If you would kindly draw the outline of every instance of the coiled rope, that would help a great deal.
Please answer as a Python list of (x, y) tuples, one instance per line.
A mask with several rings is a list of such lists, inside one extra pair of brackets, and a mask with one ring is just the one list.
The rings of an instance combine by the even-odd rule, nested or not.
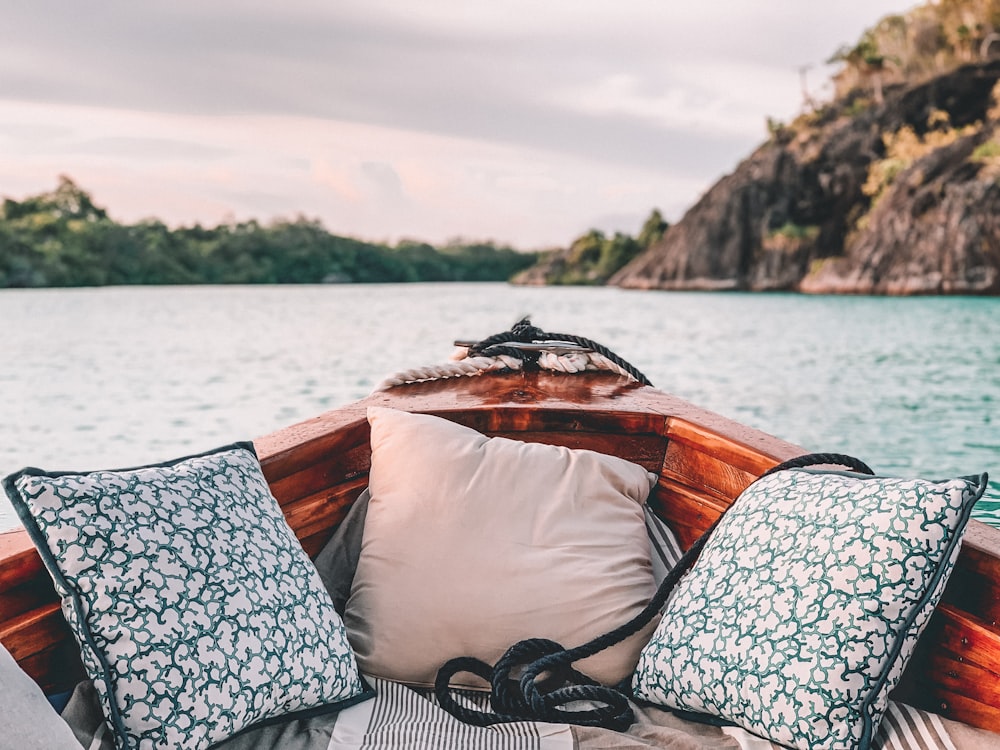
[(605, 370), (627, 377), (643, 385), (651, 385), (649, 379), (640, 371), (608, 348), (590, 339), (570, 334), (546, 332), (532, 325), (528, 318), (523, 318), (507, 331), (499, 333), (477, 342), (460, 342), (459, 359), (453, 362), (402, 371), (387, 378), (375, 387), (374, 392), (384, 391), (403, 384), (455, 377), (478, 375), (489, 372), (545, 369), (565, 373)]
[[(611, 631), (575, 648), (567, 649), (553, 641), (545, 639), (527, 639), (514, 644), (493, 667), (475, 657), (461, 657), (450, 660), (440, 668), (435, 681), (434, 692), (441, 707), (460, 720), (478, 726), (520, 721), (540, 721), (602, 727), (622, 731), (632, 724), (634, 717), (625, 688), (605, 686), (571, 667), (573, 663), (596, 654), (639, 631), (659, 612), (677, 583), (693, 564), (722, 518), (724, 513), (684, 554), (662, 582), (646, 607), (631, 620)], [(456, 701), (449, 684), (452, 677), (459, 673), (473, 673), (491, 684), (491, 712), (480, 711), (461, 705)], [(859, 473), (874, 475), (872, 469), (854, 457), (833, 453), (817, 453), (800, 456), (776, 465), (756, 480), (783, 470), (821, 465), (839, 465)], [(594, 707), (572, 710), (566, 706), (578, 701), (591, 701)], [(512, 677), (516, 669), (524, 667), (519, 679)]]

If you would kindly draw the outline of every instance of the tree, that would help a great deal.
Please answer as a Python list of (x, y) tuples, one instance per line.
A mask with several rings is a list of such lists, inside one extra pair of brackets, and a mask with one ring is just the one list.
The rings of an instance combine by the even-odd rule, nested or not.
[(874, 104), (879, 105), (884, 104), (883, 81), (883, 76), (888, 60), (879, 50), (878, 44), (871, 30), (865, 32), (857, 44), (852, 47), (847, 45), (843, 46), (829, 59), (828, 63), (842, 62), (857, 73), (871, 88)]
[(665, 232), (669, 227), (669, 223), (664, 220), (659, 210), (654, 208), (644, 223), (637, 238), (637, 242), (643, 249), (647, 249), (660, 240)]

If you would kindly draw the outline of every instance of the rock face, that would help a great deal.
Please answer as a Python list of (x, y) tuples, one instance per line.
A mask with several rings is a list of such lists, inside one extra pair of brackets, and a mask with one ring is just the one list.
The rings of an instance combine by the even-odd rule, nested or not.
[(535, 264), (515, 275), (510, 281), (515, 285), (534, 286), (544, 286), (552, 283), (552, 279), (561, 275), (565, 272), (570, 252), (570, 248), (562, 248), (551, 251)]
[[(919, 85), (898, 86), (886, 92), (884, 105), (861, 107), (856, 95), (783, 129), (713, 187), (661, 239), (614, 275), (609, 283), (631, 288), (681, 289), (790, 290), (817, 293), (936, 294), (1000, 294), (1000, 136), (995, 131), (993, 92), (1000, 73), (1000, 62), (964, 67)], [(889, 145), (901, 131), (917, 145), (909, 159), (896, 153)], [(872, 173), (891, 175), (872, 188)]]
[(982, 137), (970, 136), (928, 155), (899, 175), (885, 196), (871, 212), (869, 223), (849, 244), (843, 257), (832, 257), (820, 262), (799, 284), (800, 291), (815, 293), (859, 293), (901, 295), (924, 294), (1000, 294), (1000, 188), (996, 181), (1000, 171), (991, 165), (979, 166), (968, 161)]

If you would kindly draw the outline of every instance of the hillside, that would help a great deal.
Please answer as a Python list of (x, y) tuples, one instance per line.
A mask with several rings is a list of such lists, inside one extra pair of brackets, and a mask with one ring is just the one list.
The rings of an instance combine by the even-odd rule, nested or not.
[(915, 294), (920, 293), (1000, 294), (1000, 185), (1000, 152), (994, 90), (1000, 74), (1000, 61), (965, 66), (918, 84), (886, 86), (882, 105), (869, 104), (857, 111), (858, 93), (778, 131), (776, 135), (707, 192), (663, 238), (613, 276), (609, 283), (631, 288), (690, 289), (793, 290), (815, 293)]
[[(1000, 0), (938, 0), (901, 15), (884, 18), (830, 58), (841, 63), (831, 104), (806, 103), (807, 111), (788, 125), (770, 122), (771, 138), (711, 188), (678, 221), (607, 279), (607, 283), (629, 288), (703, 290), (787, 290), (817, 293), (913, 294), (1000, 294), (1000, 86)], [(576, 265), (578, 242), (522, 274), (519, 278), (558, 283), (589, 278)]]

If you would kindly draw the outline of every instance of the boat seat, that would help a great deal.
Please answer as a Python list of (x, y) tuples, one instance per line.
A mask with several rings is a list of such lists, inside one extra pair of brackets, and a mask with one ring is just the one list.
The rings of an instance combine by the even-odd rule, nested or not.
[(61, 719), (36, 683), (24, 673), (5, 647), (0, 643), (0, 712), (2, 731), (1, 745), (6, 748), (22, 750), (79, 750), (80, 744), (67, 723)]
[[(370, 677), (377, 697), (335, 714), (292, 720), (247, 731), (216, 746), (213, 750), (325, 750), (329, 748), (385, 750), (401, 747), (489, 747), (498, 750), (533, 748), (540, 750), (596, 750), (627, 742), (633, 749), (667, 747), (677, 750), (778, 750), (782, 749), (733, 726), (724, 728), (683, 720), (669, 712), (651, 708), (636, 708), (637, 722), (625, 733), (559, 724), (522, 723), (497, 727), (474, 727), (463, 723), (438, 708), (432, 692), (415, 690), (400, 684)], [(1000, 735), (972, 728), (902, 704), (891, 703), (874, 748), (890, 750), (1000, 750)], [(105, 728), (102, 710), (92, 683), (86, 681), (77, 686), (63, 715), (64, 723), (46, 706), (41, 707), (46, 717), (33, 720), (40, 726), (59, 724), (72, 727), (81, 744), (89, 750), (114, 750), (111, 735)], [(336, 590), (349, 590), (364, 523), (364, 501), (343, 522), (316, 560), (322, 578), (336, 600)], [(669, 527), (649, 511), (645, 518), (654, 562), (654, 574), (659, 582), (680, 557), (681, 549)], [(464, 699), (486, 711), (487, 693), (468, 692)], [(77, 748), (79, 744), (18, 745), (18, 747)], [(31, 682), (23, 673), (21, 681)]]

